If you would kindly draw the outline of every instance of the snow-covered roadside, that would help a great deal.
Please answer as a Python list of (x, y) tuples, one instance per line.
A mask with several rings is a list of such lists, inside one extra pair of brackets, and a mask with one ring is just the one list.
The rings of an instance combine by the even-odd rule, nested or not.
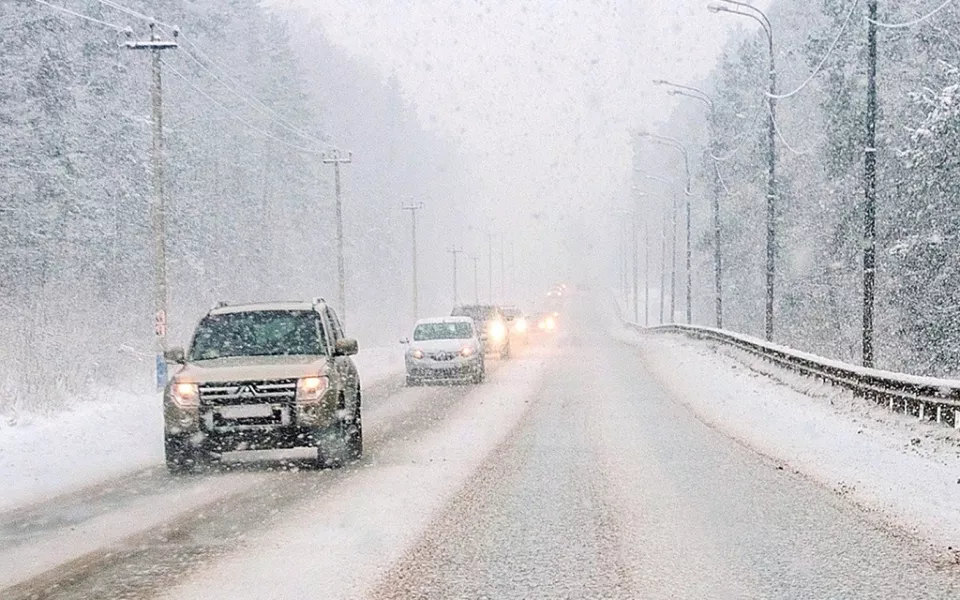
[[(527, 410), (529, 400), (541, 387), (546, 355), (532, 355), (508, 362), (489, 375), (488, 383), (471, 391), (451, 414), (419, 438), (394, 440), (379, 450), (377, 459), (362, 467), (330, 495), (321, 497), (298, 509), (305, 518), (292, 520), (288, 525), (245, 540), (248, 547), (256, 551), (237, 554), (192, 576), (184, 586), (171, 589), (165, 597), (181, 599), (201, 598), (205, 600), (251, 598), (363, 597), (395, 561), (416, 542), (435, 516), (495, 448), (510, 434)], [(295, 577), (278, 577), (277, 573), (296, 573)]]
[[(16, 421), (0, 421), (0, 511), (9, 510), (43, 498), (65, 493), (147, 467), (161, 464), (163, 459), (161, 402), (159, 394), (141, 394), (116, 393), (107, 401), (80, 401), (70, 410), (54, 415), (18, 415)], [(403, 371), (403, 350), (395, 347), (372, 347), (361, 350), (356, 359), (364, 386), (371, 386)]]
[(705, 421), (763, 453), (828, 486), (866, 508), (875, 510), (940, 547), (960, 548), (960, 434), (939, 425), (920, 422), (901, 415), (896, 415), (830, 386), (775, 369), (747, 355), (732, 355), (731, 351), (681, 337), (623, 332), (617, 336), (640, 347), (651, 373)]
[(0, 511), (11, 509), (40, 498), (70, 491), (86, 485), (95, 484), (115, 476), (158, 463), (162, 460), (162, 420), (159, 395), (135, 395), (118, 393), (111, 400), (78, 402), (71, 410), (50, 416), (22, 415), (15, 424), (0, 424), (0, 484), (4, 488), (0, 498)]

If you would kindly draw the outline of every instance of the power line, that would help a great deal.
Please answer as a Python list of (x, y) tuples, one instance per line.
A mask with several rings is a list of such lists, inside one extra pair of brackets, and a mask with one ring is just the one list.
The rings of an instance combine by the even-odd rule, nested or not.
[(167, 62), (163, 61), (163, 64), (175, 75), (184, 81), (194, 90), (235, 120), (262, 136), (270, 139), (290, 148), (304, 153), (316, 155), (323, 155), (320, 151), (302, 147), (288, 142), (250, 123), (205, 92)]
[(764, 94), (775, 99), (784, 99), (789, 98), (797, 94), (801, 91), (820, 73), (828, 59), (829, 59), (847, 28), (852, 18), (854, 12), (859, 3), (859, 0), (854, 1), (840, 30), (827, 51), (813, 72), (801, 85), (791, 92), (784, 94), (776, 94), (772, 95), (768, 92), (764, 90)]
[(245, 91), (239, 81), (215, 61), (208, 56), (195, 44), (181, 34), (180, 40), (189, 45), (196, 54), (219, 71), (221, 75), (233, 84), (234, 88), (225, 83), (197, 58), (188, 52), (183, 51), (200, 66), (216, 78), (225, 87), (244, 99), (263, 115), (273, 119), (293, 133), (308, 141), (322, 145), (325, 143), (313, 137), (291, 124), (283, 117), (249, 92)]
[(773, 125), (777, 135), (781, 141), (788, 150), (795, 155), (800, 156), (811, 154), (811, 150), (801, 151), (796, 149), (786, 140), (781, 131), (779, 125), (775, 116), (771, 114), (772, 120)]
[(921, 23), (931, 18), (947, 7), (954, 0), (946, 0), (944, 3), (929, 13), (912, 21), (901, 23), (887, 23), (867, 18), (868, 21), (879, 27), (895, 29), (898, 28), (907, 28)]
[[(192, 50), (208, 63), (214, 67), (228, 80), (233, 83), (233, 86), (229, 85), (198, 58), (181, 47), (181, 52), (186, 55), (211, 75), (222, 85), (263, 115), (277, 122), (277, 124), (306, 141), (323, 146), (324, 142), (304, 132), (288, 121), (257, 98), (251, 93), (245, 91), (238, 81), (202, 51), (192, 42), (180, 33), (179, 38), (180, 42), (189, 45)], [(97, 2), (131, 16), (156, 24), (167, 36), (172, 34), (163, 30), (162, 28), (179, 29), (175, 26), (158, 20), (154, 18), (119, 4), (112, 0), (96, 0)]]
[(221, 85), (263, 116), (271, 120), (288, 131), (308, 142), (323, 146), (324, 142), (304, 132), (290, 123), (255, 97), (252, 93), (244, 91), (237, 81), (224, 72), (224, 70), (206, 56), (191, 42), (181, 35), (179, 39), (189, 45), (208, 62), (216, 67), (223, 75), (235, 84), (231, 86), (215, 73), (196, 56), (185, 50), (181, 49), (182, 53), (191, 59), (202, 69), (210, 75)]
[(160, 26), (171, 28), (175, 28), (175, 26), (164, 23), (154, 18), (121, 5), (111, 0), (95, 0), (99, 3), (131, 16), (135, 17)]
[(741, 137), (735, 148), (725, 156), (715, 156), (710, 152), (710, 158), (718, 162), (727, 162), (739, 153), (745, 146), (751, 135), (750, 131), (756, 124), (758, 117), (763, 111), (763, 105), (761, 103), (755, 112), (749, 128), (747, 130)]
[(91, 17), (71, 10), (64, 7), (52, 4), (44, 0), (34, 0), (35, 2), (61, 12), (84, 20), (93, 23), (105, 26), (120, 32), (126, 32), (130, 31), (130, 27), (125, 27)]

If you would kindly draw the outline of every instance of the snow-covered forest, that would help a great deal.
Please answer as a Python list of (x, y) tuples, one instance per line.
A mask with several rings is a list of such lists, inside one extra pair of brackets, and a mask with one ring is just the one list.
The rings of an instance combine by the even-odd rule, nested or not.
[[(867, 3), (863, 0), (815, 0), (808, 2), (779, 0), (769, 3), (779, 95), (789, 96), (777, 101), (777, 257), (775, 342), (854, 363), (860, 360), (864, 211), (864, 160), (867, 90)], [(960, 145), (960, 4), (948, 4), (928, 20), (918, 20), (941, 3), (912, 1), (880, 2), (877, 79), (879, 106), (878, 124), (876, 365), (884, 369), (953, 377), (960, 373), (960, 293), (957, 251), (960, 229), (960, 169), (956, 150)], [(767, 153), (767, 36), (754, 20), (721, 13), (714, 18), (739, 21), (741, 28), (706, 81), (685, 81), (670, 73), (659, 74), (675, 83), (695, 87), (707, 93), (714, 104), (712, 119), (707, 103), (677, 95), (672, 117), (650, 130), (682, 141), (690, 151), (694, 180), (692, 203), (693, 281), (693, 321), (714, 325), (714, 248), (712, 203), (715, 171), (719, 167), (725, 328), (762, 337), (764, 333), (765, 212)], [(634, 197), (652, 233), (652, 270), (659, 283), (659, 236), (663, 206), (676, 199), (678, 206), (677, 320), (683, 320), (684, 273), (683, 168), (679, 153), (642, 138), (634, 138), (634, 188), (642, 194)], [(678, 180), (670, 185), (654, 180), (650, 174)], [(915, 22), (910, 28), (888, 25)]]
[[(150, 39), (148, 15), (157, 18), (164, 40), (179, 29), (179, 48), (162, 54), (171, 340), (183, 344), (197, 319), (216, 301), (336, 296), (336, 278), (333, 169), (320, 156), (332, 147), (354, 152), (354, 162), (342, 168), (348, 275), (348, 328), (366, 344), (394, 341), (409, 318), (409, 216), (400, 211), (401, 201), (426, 201), (433, 210), (422, 226), (423, 236), (440, 245), (454, 233), (449, 225), (470, 194), (471, 178), (451, 143), (423, 130), (396, 82), (326, 41), (321, 25), (269, 13), (255, 0), (200, 3), (175, 0), (112, 2), (93, 0), (68, 3), (84, 19), (35, 0), (4, 0), (0, 9), (0, 319), (0, 407), (55, 406), (69, 399), (124, 387), (142, 389), (153, 380), (153, 251), (150, 225), (151, 53), (128, 50), (123, 42)], [(447, 288), (423, 287), (423, 303), (447, 306)], [(448, 281), (445, 262), (421, 266), (421, 277)]]

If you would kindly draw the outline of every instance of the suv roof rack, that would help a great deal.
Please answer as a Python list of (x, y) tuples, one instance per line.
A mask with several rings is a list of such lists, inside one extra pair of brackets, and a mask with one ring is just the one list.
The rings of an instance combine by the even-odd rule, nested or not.
[(228, 305), (229, 304), (225, 301), (217, 301), (211, 310), (227, 307)]
[(312, 303), (315, 305), (326, 305), (326, 300), (322, 297), (314, 297)]

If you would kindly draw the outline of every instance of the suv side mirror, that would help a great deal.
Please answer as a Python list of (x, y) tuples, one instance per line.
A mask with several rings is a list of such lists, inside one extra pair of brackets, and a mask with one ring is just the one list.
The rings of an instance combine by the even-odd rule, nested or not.
[(402, 338), (401, 340), (400, 338), (400, 343), (405, 345), (410, 343), (410, 339), (408, 338)]
[(344, 338), (337, 341), (335, 345), (335, 356), (349, 356), (356, 355), (359, 349), (357, 339)]
[(166, 349), (163, 354), (165, 361), (169, 363), (184, 364), (186, 361), (184, 348), (179, 346)]

